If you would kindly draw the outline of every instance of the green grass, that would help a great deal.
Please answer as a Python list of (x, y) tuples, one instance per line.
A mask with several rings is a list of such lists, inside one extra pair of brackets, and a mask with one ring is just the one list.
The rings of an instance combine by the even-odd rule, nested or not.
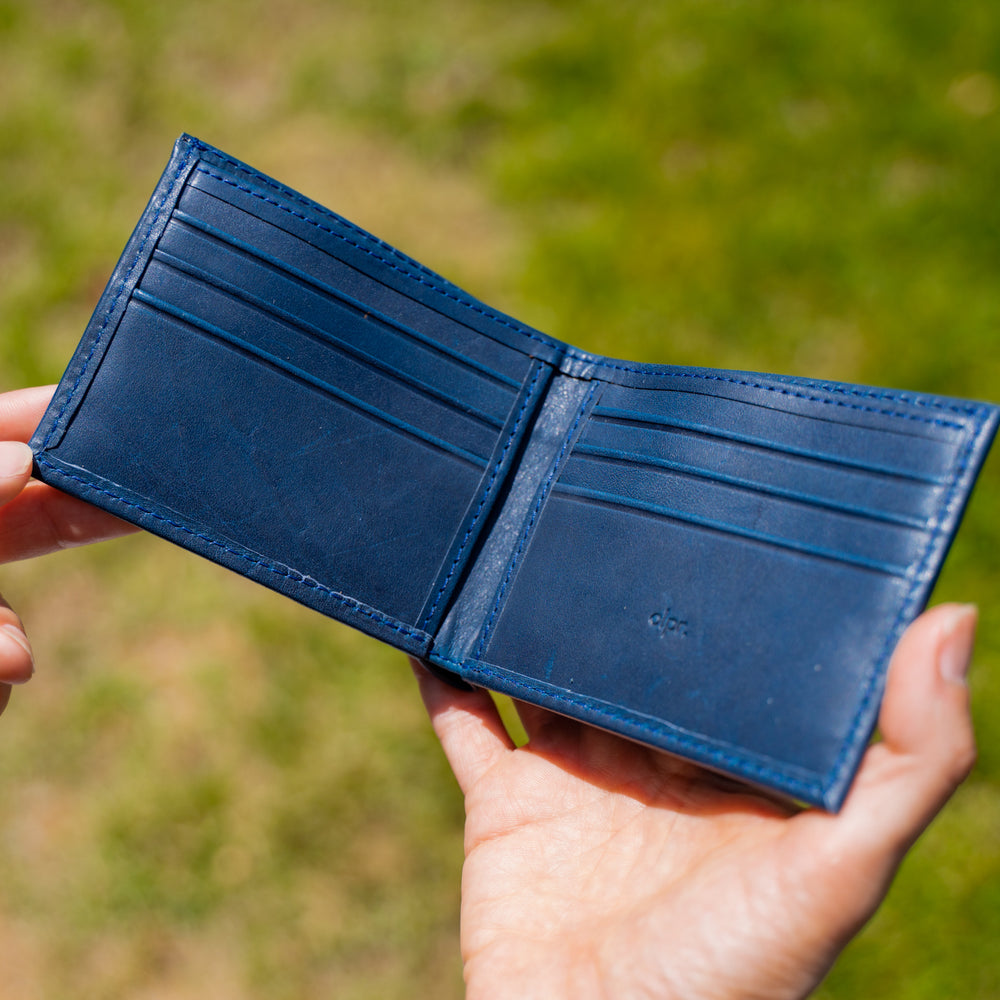
[[(634, 359), (782, 372), (996, 400), (1000, 397), (1000, 207), (994, 184), (1000, 153), (1000, 13), (989, 0), (780, 3), (748, 0), (478, 2), (199, 2), (0, 2), (0, 385), (6, 388), (58, 378), (177, 134), (185, 129), (253, 163), (374, 231), (499, 307), (587, 349)], [(0, 923), (15, 958), (3, 977), (3, 997), (130, 997), (461, 996), (456, 925), (462, 809), (401, 658), (364, 638), (147, 537), (4, 568), (4, 592), (23, 614), (39, 650), (39, 676), (15, 697), (0, 726)], [(987, 467), (936, 595), (981, 603), (981, 644), (972, 679), (981, 758), (973, 778), (908, 860), (886, 906), (833, 972), (821, 996), (994, 997), (1000, 991), (1000, 691), (999, 461)]]

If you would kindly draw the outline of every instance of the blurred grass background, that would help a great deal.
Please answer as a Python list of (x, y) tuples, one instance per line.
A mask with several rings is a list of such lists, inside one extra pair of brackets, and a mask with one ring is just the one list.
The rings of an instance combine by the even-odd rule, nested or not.
[[(248, 161), (372, 230), (500, 308), (589, 350), (648, 361), (753, 369), (1000, 400), (1000, 197), (1000, 9), (992, 1), (848, 0), (802, 4), (749, 0), (515, 0), (333, 1), (0, 0), (0, 388), (57, 380), (178, 133), (186, 130)], [(0, 998), (30, 998), (381, 998), (462, 995), (457, 936), (462, 807), (400, 655), (152, 538), (139, 537), (3, 568), (3, 591), (23, 615), (37, 646), (39, 675), (14, 697), (0, 727)], [(821, 987), (820, 997), (982, 998), (1000, 996), (1000, 576), (997, 567), (1000, 460), (989, 462), (935, 597), (981, 603), (981, 641), (972, 679), (981, 759), (971, 780), (913, 853), (883, 909)]]

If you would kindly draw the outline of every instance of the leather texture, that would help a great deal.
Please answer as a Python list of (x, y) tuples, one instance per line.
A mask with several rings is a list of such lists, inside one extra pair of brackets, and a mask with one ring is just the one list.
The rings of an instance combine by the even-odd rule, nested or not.
[(471, 684), (489, 687), (668, 751), (803, 802), (837, 809), (875, 724), (889, 655), (929, 594), (997, 425), (998, 409), (976, 402), (764, 374), (637, 364), (587, 354), (499, 313), (346, 220), (208, 145), (184, 135), (122, 257), (33, 441), (37, 477), (404, 650)]

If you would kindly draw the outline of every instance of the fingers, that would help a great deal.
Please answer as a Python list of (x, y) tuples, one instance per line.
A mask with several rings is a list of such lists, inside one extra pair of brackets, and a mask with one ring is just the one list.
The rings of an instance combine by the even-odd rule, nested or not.
[(108, 513), (41, 483), (33, 480), (15, 498), (0, 509), (0, 562), (9, 562), (33, 557), (54, 551), (117, 537), (138, 530), (135, 526), (122, 521)]
[(27, 442), (37, 426), (54, 392), (54, 386), (44, 386), (16, 390), (0, 394), (0, 440)]
[(581, 730), (581, 723), (541, 707), (521, 701), (515, 701), (515, 707), (531, 747), (536, 750), (543, 751), (560, 750), (578, 743)]
[[(32, 464), (32, 451), (23, 441), (31, 432), (40, 414), (39, 404), (43, 409), (49, 393), (37, 394), (28, 401), (32, 404), (27, 407), (21, 404), (11, 405), (6, 396), (0, 396), (0, 429), (10, 428), (13, 440), (0, 440), (0, 504), (6, 504), (21, 493), (31, 476)], [(34, 670), (31, 649), (19, 619), (8, 605), (0, 599), (0, 714), (5, 709), (10, 697), (11, 685), (28, 681)]]
[(976, 623), (975, 608), (959, 605), (942, 605), (920, 616), (905, 633), (892, 658), (880, 718), (881, 742), (870, 746), (838, 822), (853, 846), (882, 855), (893, 867), (968, 774), (976, 757), (965, 676), (971, 659)]
[(462, 691), (455, 689), (433, 676), (416, 660), (411, 658), (410, 662), (436, 734), (463, 793), (467, 794), (478, 780), (514, 748), (490, 695), (485, 690)]
[(22, 491), (30, 478), (33, 458), (31, 450), (26, 444), (11, 440), (0, 440), (0, 504), (6, 504)]
[[(27, 444), (52, 396), (53, 387), (38, 387), (0, 394), (0, 562), (30, 557), (58, 549), (111, 537), (135, 529), (108, 514), (32, 480), (33, 455)], [(0, 713), (7, 706), (11, 684), (23, 683), (31, 677), (34, 668), (31, 649), (18, 616), (0, 598)]]
[(29, 482), (33, 458), (30, 448), (24, 443), (30, 438), (52, 395), (53, 387), (38, 387), (0, 394), (0, 537), (0, 562), (13, 561), (120, 535), (136, 529), (109, 514), (38, 482)]
[(30, 679), (34, 671), (34, 666), (32, 652), (20, 620), (10, 607), (0, 597), (0, 715), (4, 711), (9, 700), (12, 684), (20, 684)]
[(23, 683), (30, 679), (34, 671), (33, 655), (22, 624), (17, 616), (7, 604), (0, 599), (0, 683), (8, 685)]

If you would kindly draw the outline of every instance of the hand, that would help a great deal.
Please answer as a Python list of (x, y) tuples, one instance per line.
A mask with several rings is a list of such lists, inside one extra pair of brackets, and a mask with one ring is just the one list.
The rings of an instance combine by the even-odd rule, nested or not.
[(924, 614), (907, 630), (892, 659), (880, 720), (881, 741), (869, 747), (849, 797), (839, 815), (789, 809), (684, 762), (530, 706), (518, 706), (530, 743), (515, 750), (487, 693), (455, 691), (414, 664), (430, 717), (465, 797), (467, 817), (462, 888), (462, 947), (469, 998), (645, 998), (796, 998), (808, 995), (881, 902), (906, 851), (968, 773), (975, 755), (965, 679), (975, 632), (975, 609), (946, 604)]
[[(9, 562), (122, 534), (135, 529), (114, 517), (31, 479), (32, 453), (26, 443), (37, 425), (52, 395), (53, 387), (41, 387), (0, 394), (0, 562)], [(27, 681), (33, 673), (32, 653), (22, 623), (10, 606), (0, 596), (0, 714), (7, 705), (12, 685)]]

